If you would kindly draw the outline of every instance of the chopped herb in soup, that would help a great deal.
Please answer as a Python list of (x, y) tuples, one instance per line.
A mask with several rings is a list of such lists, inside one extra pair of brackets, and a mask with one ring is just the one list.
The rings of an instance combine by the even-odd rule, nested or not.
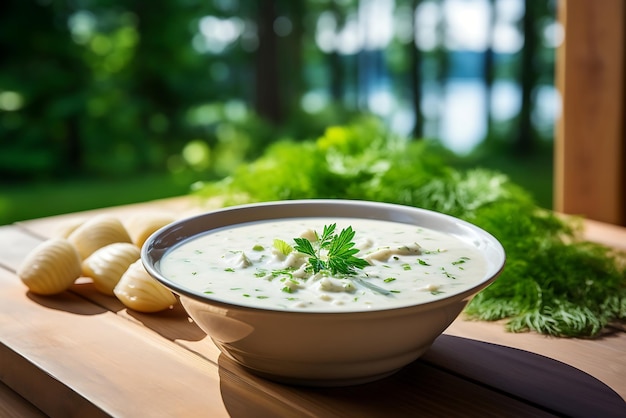
[(161, 272), (172, 281), (197, 293), (204, 293), (216, 300), (259, 308), (301, 311), (360, 311), (401, 307), (429, 301), (470, 288), (482, 280), (486, 270), (486, 262), (476, 247), (452, 235), (413, 225), (386, 221), (355, 218), (296, 218), (242, 224), (215, 230), (186, 241), (170, 250), (161, 261)]

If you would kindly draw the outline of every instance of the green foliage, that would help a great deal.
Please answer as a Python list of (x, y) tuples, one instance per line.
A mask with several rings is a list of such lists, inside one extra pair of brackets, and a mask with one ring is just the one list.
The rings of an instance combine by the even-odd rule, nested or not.
[(285, 140), (268, 148), (260, 158), (240, 168), (231, 176), (219, 182), (206, 184), (197, 191), (202, 196), (217, 194), (225, 197), (227, 204), (255, 201), (307, 198), (337, 198), (360, 199), (398, 203), (439, 211), (467, 220), (487, 230), (502, 242), (507, 254), (507, 264), (499, 279), (473, 299), (466, 311), (470, 318), (485, 320), (507, 319), (507, 329), (517, 332), (530, 330), (556, 336), (595, 336), (613, 319), (626, 319), (626, 270), (617, 255), (603, 245), (578, 240), (578, 223), (538, 207), (528, 192), (499, 172), (477, 168), (465, 170), (456, 169), (449, 163), (454, 159), (449, 153), (429, 141), (407, 141), (391, 135), (376, 121), (368, 119), (350, 125), (330, 127), (319, 139), (297, 142)]
[[(337, 37), (333, 51), (319, 42), (334, 31), (337, 35), (350, 32), (353, 20), (362, 18), (358, 0), (270, 1), (265, 8), (254, 2), (183, 0), (147, 2), (104, 0), (61, 1), (5, 0), (0, 8), (0, 174), (6, 181), (77, 177), (84, 175), (126, 175), (173, 166), (179, 170), (181, 150), (191, 141), (204, 141), (211, 150), (211, 164), (204, 168), (208, 177), (227, 175), (237, 163), (258, 156), (266, 144), (284, 136), (301, 138), (318, 135), (328, 123), (344, 123), (364, 108), (363, 103), (373, 88), (368, 80), (385, 81), (401, 107), (410, 106), (411, 97), (423, 94), (408, 82), (410, 74), (422, 73), (423, 83), (445, 78), (451, 52), (445, 49), (443, 30), (430, 51), (415, 49), (414, 32), (409, 27), (417, 2), (396, 1), (393, 22), (397, 32), (385, 47), (362, 54), (342, 53), (343, 35)], [(249, 114), (235, 123), (228, 114), (210, 123), (192, 121), (195, 112), (220, 103), (227, 109), (234, 102), (242, 104)], [(554, 11), (545, 0), (533, 9), (535, 32), (540, 35), (553, 20)], [(532, 69), (549, 75), (554, 48), (543, 45)], [(282, 115), (275, 127), (250, 113), (249, 109), (262, 116), (269, 106)], [(277, 17), (288, 19), (290, 30), (280, 34), (259, 29), (273, 26)], [(423, 55), (423, 64), (415, 68), (413, 52)], [(511, 126), (499, 136), (511, 137)], [(518, 58), (511, 67), (517, 68)]]

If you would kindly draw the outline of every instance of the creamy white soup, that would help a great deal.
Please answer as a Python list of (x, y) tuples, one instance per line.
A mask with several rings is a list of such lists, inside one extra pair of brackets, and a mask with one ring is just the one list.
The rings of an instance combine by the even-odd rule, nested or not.
[[(162, 259), (160, 269), (164, 276), (183, 287), (223, 302), (268, 309), (298, 311), (357, 311), (383, 309), (406, 306), (438, 299), (470, 288), (482, 280), (486, 271), (486, 261), (476, 247), (454, 236), (418, 226), (387, 221), (351, 218), (296, 218), (249, 223), (214, 230), (184, 242), (170, 250)], [(354, 231), (354, 236), (348, 242), (339, 240), (348, 236), (344, 230)], [(333, 224), (337, 226), (331, 234), (323, 235)], [(346, 255), (351, 248), (355, 254)], [(331, 245), (334, 237), (338, 241)]]

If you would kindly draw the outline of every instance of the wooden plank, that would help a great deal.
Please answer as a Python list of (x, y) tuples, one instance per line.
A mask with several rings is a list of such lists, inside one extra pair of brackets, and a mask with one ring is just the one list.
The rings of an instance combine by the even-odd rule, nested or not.
[(626, 225), (626, 94), (626, 33), (626, 3), (622, 0), (560, 0), (559, 5), (559, 20), (564, 29), (565, 38), (557, 53), (556, 83), (562, 98), (562, 114), (557, 124), (555, 143), (555, 199), (554, 206), (557, 211), (570, 214), (579, 214), (595, 220), (622, 225)]
[(18, 269), (19, 265), (26, 255), (37, 245), (44, 240), (15, 225), (8, 225), (6, 226), (0, 226), (0, 236), (2, 237), (0, 241), (0, 265), (10, 270), (15, 271)]
[(45, 237), (51, 237), (63, 235), (69, 229), (94, 216), (101, 214), (111, 214), (118, 217), (124, 223), (136, 216), (146, 215), (151, 213), (162, 214), (169, 214), (178, 219), (203, 213), (219, 207), (219, 199), (214, 198), (209, 199), (190, 196), (163, 199), (121, 206), (97, 209), (80, 212), (41, 218), (18, 222), (14, 225), (21, 226), (25, 229)]
[(585, 226), (584, 237), (589, 240), (594, 242), (598, 242), (621, 251), (626, 251), (626, 228), (618, 227), (614, 225), (592, 220), (585, 220)]
[(81, 284), (74, 285), (70, 291), (116, 314), (121, 317), (153, 331), (162, 337), (179, 345), (217, 364), (220, 351), (201, 329), (193, 322), (179, 302), (171, 309), (155, 313), (144, 313), (127, 309), (117, 298), (99, 293), (91, 283), (86, 282)]
[(26, 293), (24, 287), (16, 285), (16, 277), (0, 269), (0, 349), (0, 370), (2, 381), (50, 416), (141, 416), (149, 410), (148, 416), (181, 416), (187, 411), (202, 411), (211, 416), (227, 416), (220, 397), (219, 378), (216, 365), (197, 356), (177, 345), (167, 341), (149, 330), (138, 326), (69, 292), (52, 298), (45, 298)]
[(45, 418), (46, 415), (10, 388), (1, 382), (0, 383), (0, 416), (4, 418)]

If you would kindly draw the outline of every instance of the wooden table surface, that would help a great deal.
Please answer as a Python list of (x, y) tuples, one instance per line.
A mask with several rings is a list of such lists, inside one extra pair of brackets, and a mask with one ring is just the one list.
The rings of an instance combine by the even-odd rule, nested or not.
[[(571, 339), (553, 338), (530, 333), (508, 334), (500, 323), (472, 322), (459, 317), (424, 356), (392, 376), (374, 383), (342, 388), (311, 388), (282, 385), (248, 374), (222, 355), (207, 336), (191, 321), (179, 304), (174, 309), (155, 314), (143, 314), (127, 309), (115, 298), (99, 294), (88, 280), (81, 279), (68, 291), (53, 297), (41, 297), (28, 292), (15, 273), (27, 253), (39, 243), (98, 213), (104, 212), (116, 215), (123, 221), (138, 214), (153, 212), (168, 212), (180, 217), (211, 209), (193, 198), (181, 198), (26, 221), (0, 228), (0, 417), (91, 417), (104, 416), (127, 417), (299, 417), (508, 416), (543, 416), (626, 417), (626, 333), (619, 323), (598, 339)], [(595, 222), (587, 222), (587, 238), (626, 249), (626, 229)]]

